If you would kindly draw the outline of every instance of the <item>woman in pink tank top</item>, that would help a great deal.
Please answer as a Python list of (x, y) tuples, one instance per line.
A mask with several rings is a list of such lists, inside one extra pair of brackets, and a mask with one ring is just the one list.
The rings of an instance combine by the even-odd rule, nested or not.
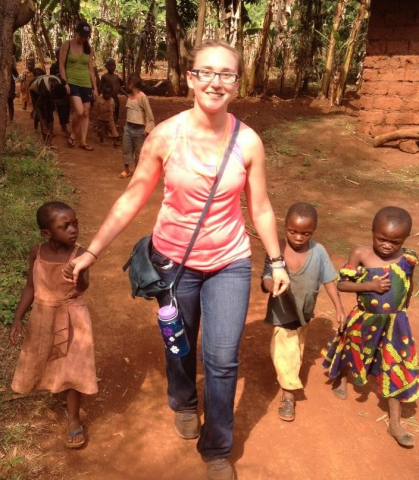
[[(273, 264), (274, 296), (280, 295), (288, 288), (289, 280), (284, 268), (277, 236), (275, 216), (266, 190), (264, 149), (260, 138), (249, 126), (242, 124), (221, 181), (177, 287), (177, 297), (191, 348), (189, 353), (181, 358), (166, 357), (169, 405), (174, 412), (174, 430), (183, 439), (198, 439), (197, 448), (207, 466), (206, 480), (235, 479), (233, 468), (228, 460), (232, 447), (233, 409), (237, 379), (239, 346), (246, 319), (250, 292), (250, 244), (240, 206), (240, 192), (245, 191), (249, 215)], [(188, 86), (196, 93), (193, 108), (161, 123), (151, 132), (144, 144), (139, 162), (130, 184), (114, 205), (85, 253), (71, 262), (66, 270), (66, 277), (76, 282), (79, 271), (91, 266), (96, 259), (139, 213), (154, 189), (163, 170), (165, 184), (163, 201), (153, 233), (152, 262), (167, 285), (173, 280), (205, 203), (236, 121), (226, 110), (238, 91), (240, 58), (236, 50), (224, 42), (216, 40), (206, 40), (193, 52), (187, 77)], [(198, 331), (201, 325), (201, 354), (205, 378), (204, 383), (203, 422), (200, 426), (196, 380)], [(159, 306), (168, 305), (168, 291), (158, 296)]]

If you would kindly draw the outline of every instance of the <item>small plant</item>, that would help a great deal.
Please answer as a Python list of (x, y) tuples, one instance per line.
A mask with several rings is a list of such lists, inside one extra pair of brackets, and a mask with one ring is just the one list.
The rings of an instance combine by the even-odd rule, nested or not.
[(5, 179), (0, 190), (0, 210), (2, 214), (2, 221), (0, 225), (0, 322), (8, 325), (12, 322), (17, 300), (25, 282), (26, 273), (28, 266), (27, 259), (30, 247), (40, 241), (38, 228), (36, 224), (35, 214), (38, 207), (46, 201), (59, 198), (71, 204), (72, 192), (69, 186), (63, 180), (64, 174), (59, 169), (54, 155), (35, 142), (33, 138), (24, 135), (16, 128), (8, 130), (7, 135), (4, 160), (6, 168)]
[(276, 149), (278, 153), (285, 155), (292, 156), (294, 156), (294, 153), (291, 147), (289, 146), (278, 146)]
[(303, 161), (302, 165), (308, 167), (306, 166), (311, 166), (312, 164), (312, 160), (310, 156), (306, 157)]

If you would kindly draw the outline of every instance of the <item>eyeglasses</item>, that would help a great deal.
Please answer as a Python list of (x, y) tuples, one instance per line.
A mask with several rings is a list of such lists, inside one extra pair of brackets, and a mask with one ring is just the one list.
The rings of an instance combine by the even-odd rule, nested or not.
[(221, 82), (225, 84), (232, 84), (237, 82), (240, 77), (236, 74), (231, 72), (216, 72), (211, 70), (205, 69), (194, 69), (190, 71), (192, 75), (196, 76), (200, 82), (208, 82), (212, 81), (217, 74), (219, 77)]

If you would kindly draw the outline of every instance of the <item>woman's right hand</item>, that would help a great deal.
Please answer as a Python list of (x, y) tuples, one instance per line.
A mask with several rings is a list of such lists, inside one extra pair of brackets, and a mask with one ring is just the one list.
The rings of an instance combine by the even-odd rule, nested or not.
[(76, 284), (79, 276), (80, 272), (85, 270), (89, 268), (94, 264), (96, 260), (94, 256), (90, 253), (86, 251), (81, 255), (77, 257), (70, 262), (63, 268), (62, 273), (65, 279), (71, 283)]

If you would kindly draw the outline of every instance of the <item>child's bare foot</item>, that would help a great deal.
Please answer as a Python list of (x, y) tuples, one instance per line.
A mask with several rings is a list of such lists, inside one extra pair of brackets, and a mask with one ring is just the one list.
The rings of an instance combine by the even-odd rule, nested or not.
[(347, 385), (347, 377), (345, 376), (341, 376), (343, 377), (339, 377), (333, 382), (332, 389), (333, 394), (338, 398), (342, 400), (346, 400), (348, 396)]
[(85, 439), (83, 429), (80, 424), (79, 420), (73, 420), (68, 422), (66, 445), (69, 448), (79, 448), (85, 443)]

